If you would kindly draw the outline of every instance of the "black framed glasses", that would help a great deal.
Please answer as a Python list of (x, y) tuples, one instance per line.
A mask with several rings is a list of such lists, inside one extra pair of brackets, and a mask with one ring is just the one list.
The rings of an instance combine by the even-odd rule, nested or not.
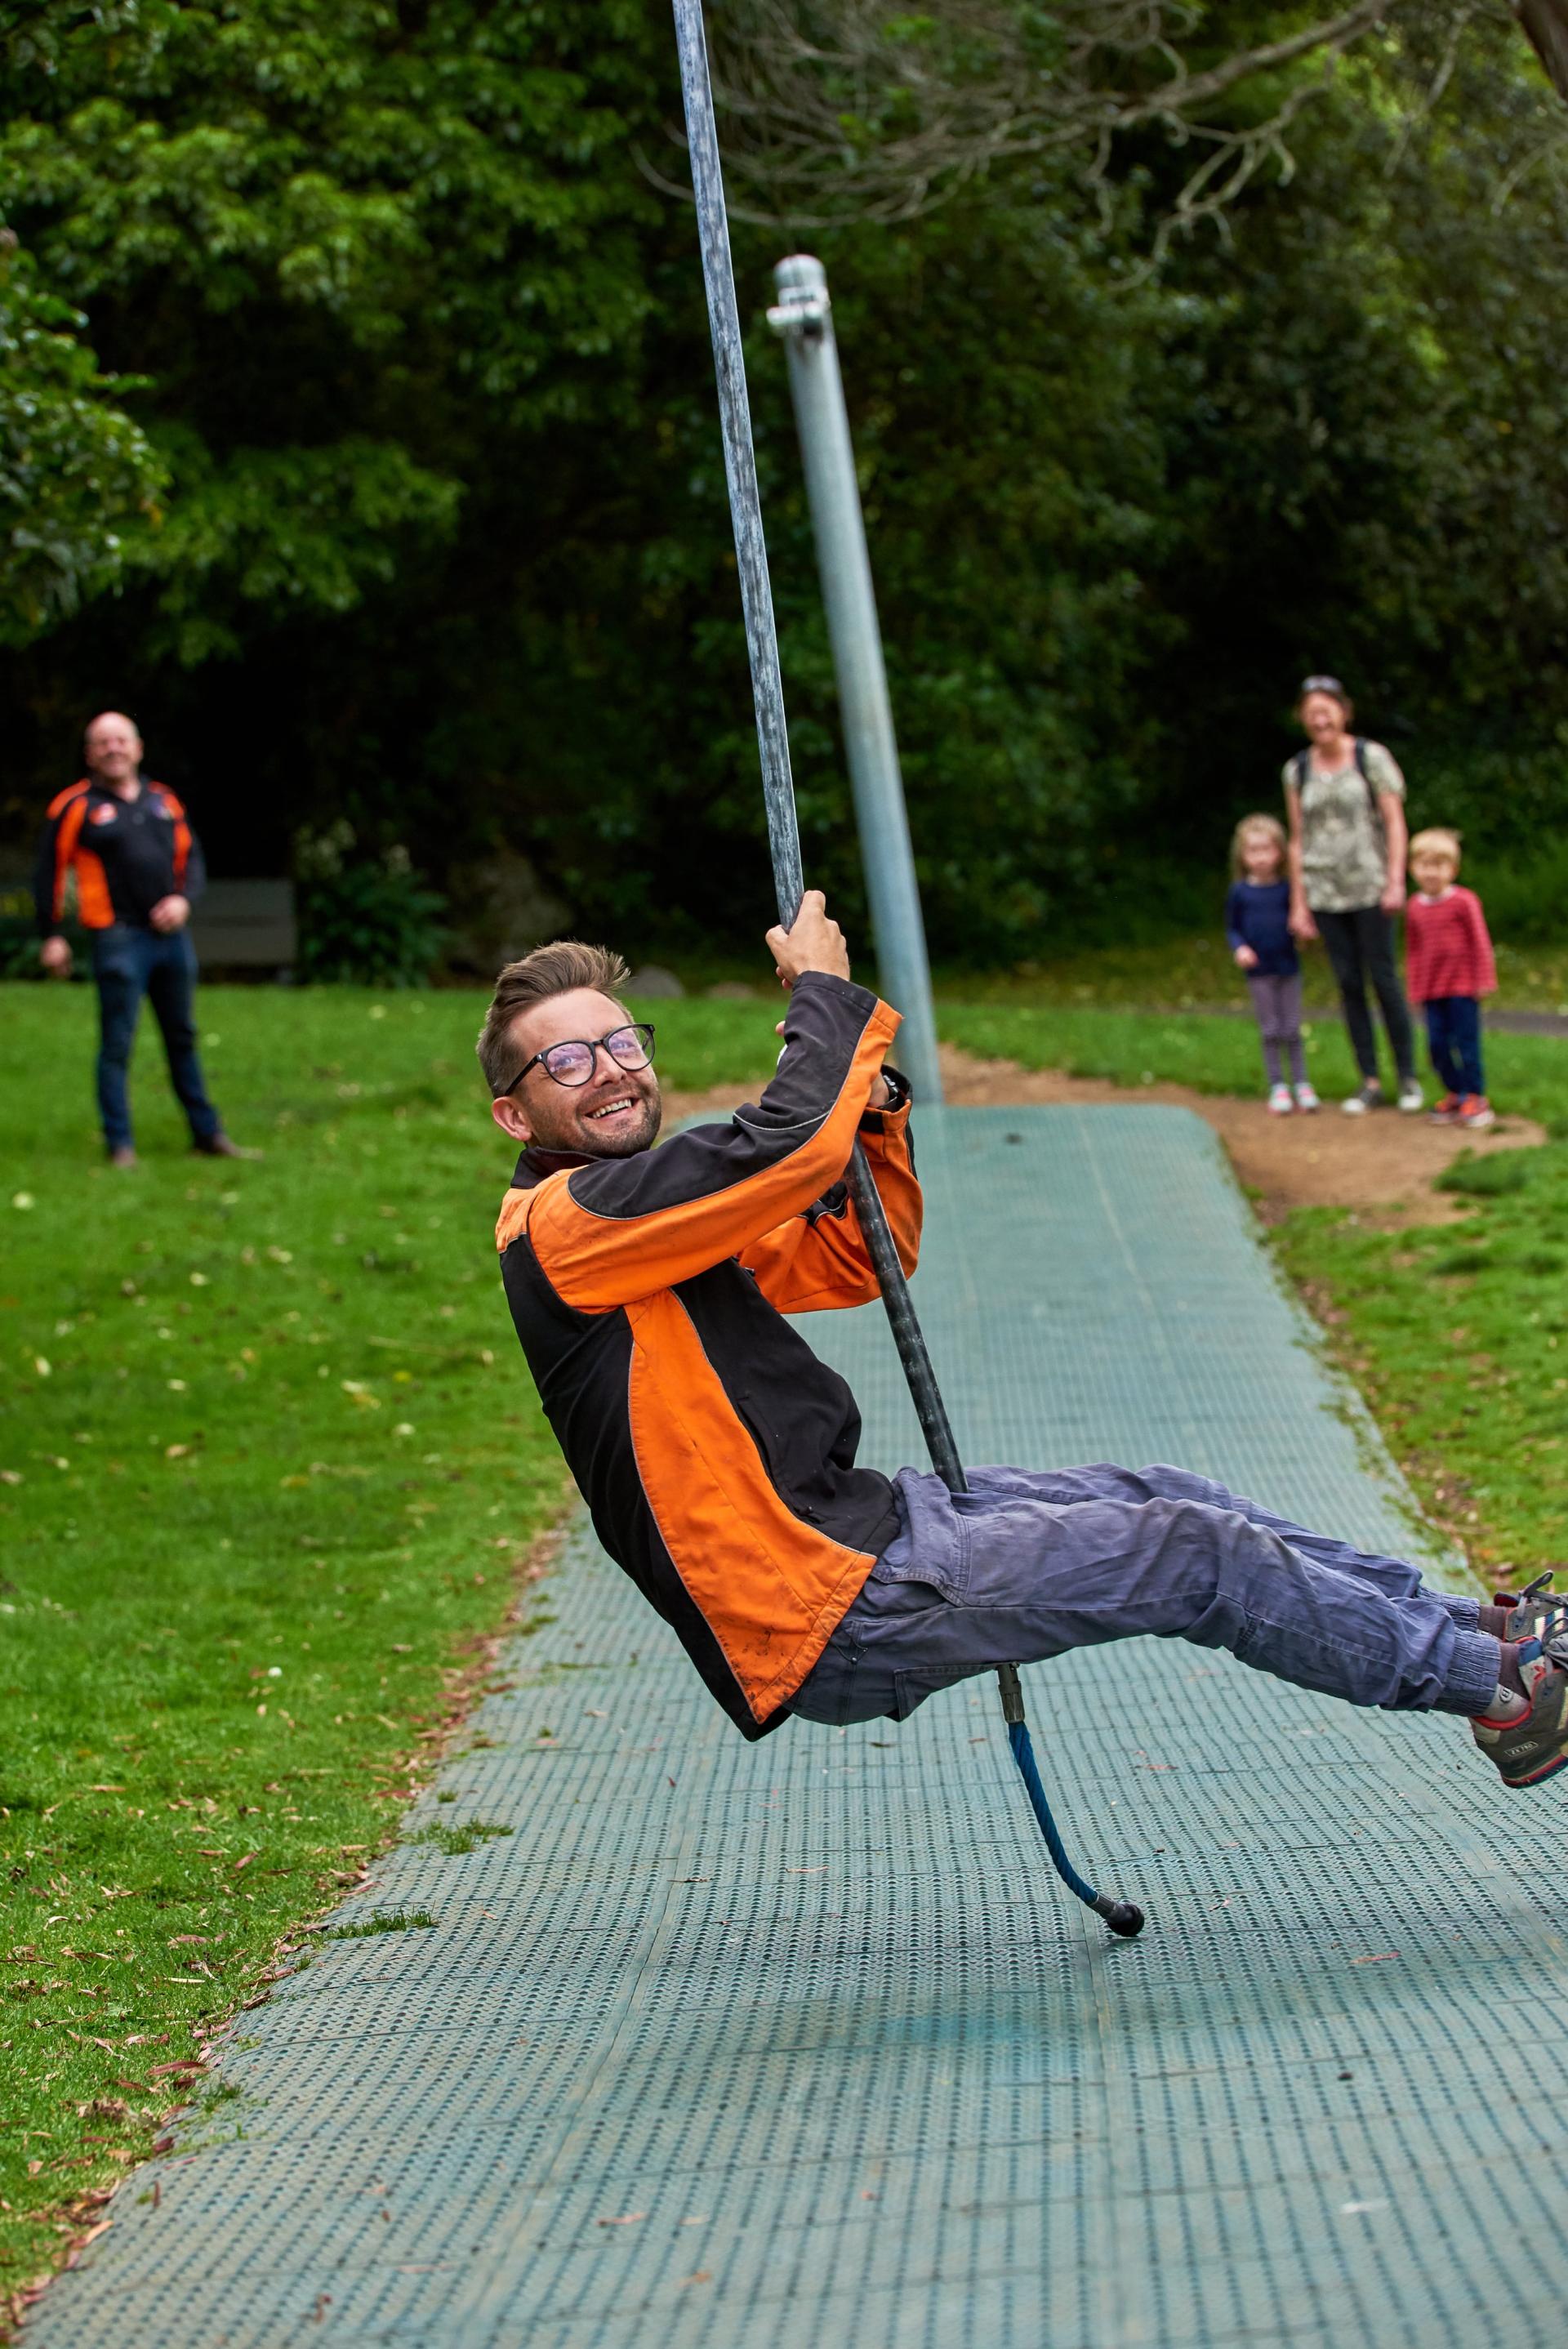
[(588, 1084), (594, 1075), (599, 1050), (603, 1049), (617, 1067), (631, 1072), (649, 1066), (654, 1059), (655, 1030), (650, 1023), (627, 1023), (593, 1040), (564, 1040), (531, 1057), (512, 1081), (494, 1097), (499, 1099), (514, 1091), (533, 1067), (540, 1064), (555, 1083), (573, 1090)]

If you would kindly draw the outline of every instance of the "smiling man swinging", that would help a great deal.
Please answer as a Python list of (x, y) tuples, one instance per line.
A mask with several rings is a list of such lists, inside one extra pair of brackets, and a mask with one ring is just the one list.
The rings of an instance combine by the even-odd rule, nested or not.
[(965, 1495), (911, 1468), (892, 1480), (855, 1464), (861, 1422), (851, 1392), (784, 1317), (875, 1301), (879, 1290), (843, 1175), (859, 1136), (907, 1271), (918, 1255), (923, 1205), (911, 1152), (909, 1085), (883, 1062), (900, 1017), (852, 980), (843, 935), (811, 891), (791, 928), (766, 940), (789, 1000), (779, 1067), (757, 1102), (653, 1149), (662, 1117), (652, 1029), (627, 1017), (624, 963), (607, 950), (568, 941), (542, 947), (501, 972), (478, 1046), (498, 1126), (522, 1147), (496, 1229), (507, 1299), (543, 1405), (606, 1549), (679, 1636), (709, 1689), (745, 1736), (758, 1739), (793, 1714), (831, 1724), (907, 1715), (933, 1691), (975, 1674), (1138, 1634), (1185, 1638), (1293, 1682), (1366, 1706), (1460, 1713), (1509, 1785), (1532, 1785), (1568, 1764), (1568, 1623), (1551, 1597), (1478, 1600), (1429, 1589), (1409, 1562), (1360, 1553), (1177, 1467), (972, 1468)]

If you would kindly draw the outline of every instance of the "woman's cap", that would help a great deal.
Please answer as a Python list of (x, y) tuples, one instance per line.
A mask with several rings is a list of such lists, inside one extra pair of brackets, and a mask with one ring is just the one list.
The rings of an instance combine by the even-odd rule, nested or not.
[(1346, 688), (1338, 678), (1330, 675), (1310, 675), (1304, 679), (1300, 687), (1298, 698), (1304, 698), (1314, 692), (1326, 694), (1343, 702), (1348, 698)]

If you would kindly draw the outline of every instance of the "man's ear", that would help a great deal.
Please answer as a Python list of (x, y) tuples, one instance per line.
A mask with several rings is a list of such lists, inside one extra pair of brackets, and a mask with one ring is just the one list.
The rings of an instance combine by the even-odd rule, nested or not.
[(492, 1119), (500, 1129), (525, 1149), (533, 1140), (532, 1129), (525, 1111), (511, 1093), (491, 1101), (490, 1104)]

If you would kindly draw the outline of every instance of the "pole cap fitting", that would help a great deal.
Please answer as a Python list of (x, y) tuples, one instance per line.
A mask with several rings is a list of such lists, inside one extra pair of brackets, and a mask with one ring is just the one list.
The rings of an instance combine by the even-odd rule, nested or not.
[(801, 254), (787, 257), (777, 265), (774, 273), (780, 301), (767, 313), (769, 326), (780, 336), (801, 334), (814, 337), (821, 336), (827, 328), (831, 308), (824, 266), (814, 256)]

